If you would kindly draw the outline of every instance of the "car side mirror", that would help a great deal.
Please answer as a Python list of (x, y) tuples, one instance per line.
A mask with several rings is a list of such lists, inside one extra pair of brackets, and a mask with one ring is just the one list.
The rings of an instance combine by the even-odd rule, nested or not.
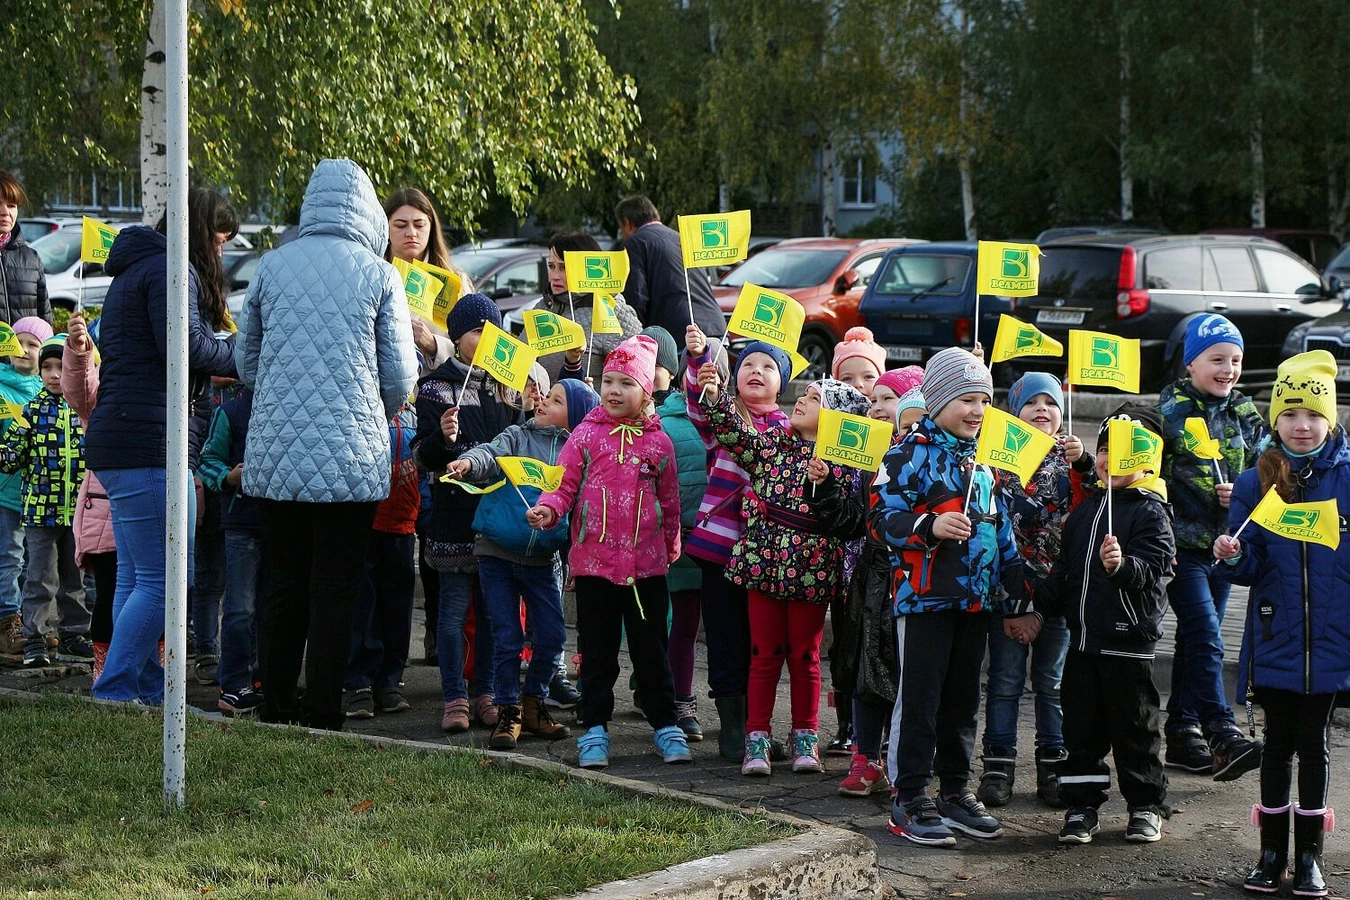
[(1329, 287), (1323, 280), (1315, 283), (1311, 282), (1300, 286), (1295, 290), (1295, 294), (1301, 297), (1301, 303), (1312, 303), (1334, 296)]
[(1346, 286), (1340, 276), (1336, 275), (1324, 276), (1326, 290), (1330, 296), (1339, 296)]
[(834, 291), (837, 294), (843, 294), (856, 287), (859, 282), (859, 277), (856, 270), (848, 270), (841, 274), (836, 280)]
[(488, 295), (491, 300), (499, 300), (506, 299), (514, 295), (512, 291), (509, 287), (500, 287), (495, 289)]

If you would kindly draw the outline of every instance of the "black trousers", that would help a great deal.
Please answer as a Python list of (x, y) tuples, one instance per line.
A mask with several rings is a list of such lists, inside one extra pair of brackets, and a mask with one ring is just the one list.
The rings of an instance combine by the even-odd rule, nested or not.
[(416, 578), (414, 570), (415, 535), (372, 531), (361, 589), (354, 611), (347, 671), (344, 684), (347, 690), (370, 687), (378, 694), (396, 689), (402, 679), (409, 653)]
[[(262, 717), (268, 722), (297, 722), (312, 727), (340, 730), (345, 720), (342, 697), (355, 606), (360, 591), (377, 503), (311, 503), (259, 500), (265, 549), (271, 573), (270, 591), (263, 602), (260, 620), (258, 656), (261, 677), (266, 689)], [(296, 690), (303, 660), (306, 688), (302, 709)]]
[(714, 699), (746, 696), (750, 657), (750, 640), (747, 590), (726, 579), (724, 566), (702, 560), (696, 560), (702, 575), (702, 614), (707, 648), (709, 696)]
[(115, 552), (87, 554), (85, 558), (87, 567), (91, 570), (95, 581), (95, 602), (92, 609), (92, 620), (89, 636), (90, 640), (96, 643), (107, 644), (111, 642), (113, 630), (113, 610), (117, 572), (117, 556)]
[(1087, 654), (1071, 648), (1067, 653), (1061, 687), (1064, 744), (1069, 756), (1060, 768), (1060, 796), (1069, 807), (1100, 807), (1107, 799), (1111, 772), (1104, 759), (1109, 752), (1113, 754), (1121, 792), (1130, 809), (1145, 808), (1162, 813), (1168, 784), (1159, 755), (1161, 744), (1159, 694), (1153, 680), (1153, 660)]
[(990, 614), (946, 610), (901, 616), (896, 619), (899, 679), (897, 697), (891, 716), (888, 764), (899, 802), (906, 803), (925, 792), (935, 774), (944, 795), (955, 796), (965, 791), (972, 774), (971, 766), (980, 697), (980, 673), (987, 642)]
[(618, 655), (625, 632), (646, 720), (656, 729), (676, 724), (673, 680), (667, 656), (668, 591), (665, 576), (639, 579), (636, 583), (636, 597), (633, 585), (618, 585), (599, 577), (579, 576), (575, 579), (578, 648), (582, 656), (581, 682), (581, 724), (587, 728), (607, 724), (613, 716), (615, 684), (620, 672)]
[(439, 611), (439, 600), (440, 592), (439, 572), (428, 563), (425, 555), (426, 535), (419, 532), (417, 536), (418, 558), (418, 570), (424, 598), (425, 626), (423, 644), (425, 659), (437, 657), (437, 643), (436, 634)]
[(1289, 803), (1292, 778), (1292, 758), (1296, 752), (1299, 760), (1298, 775), (1299, 804), (1303, 809), (1314, 810), (1325, 808), (1327, 799), (1329, 761), (1328, 730), (1336, 704), (1336, 694), (1311, 695), (1270, 688), (1256, 688), (1256, 700), (1264, 709), (1264, 748), (1260, 773), (1261, 804), (1269, 809), (1279, 808)]

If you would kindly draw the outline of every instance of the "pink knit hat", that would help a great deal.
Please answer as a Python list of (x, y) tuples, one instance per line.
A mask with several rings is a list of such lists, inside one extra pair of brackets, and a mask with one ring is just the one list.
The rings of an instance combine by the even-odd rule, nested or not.
[(26, 333), (31, 335), (44, 342), (54, 336), (53, 327), (44, 319), (34, 316), (27, 316), (20, 319), (11, 326), (16, 335)]
[(603, 372), (618, 372), (635, 380), (648, 395), (652, 393), (657, 354), (657, 343), (653, 338), (641, 334), (624, 341), (606, 356)]
[(834, 378), (838, 379), (841, 364), (848, 359), (858, 357), (868, 360), (874, 365), (879, 375), (886, 371), (886, 350), (875, 342), (873, 334), (867, 327), (858, 326), (849, 329), (844, 336), (844, 341), (839, 343), (835, 347), (831, 371)]
[(897, 396), (902, 397), (910, 390), (921, 387), (925, 370), (921, 366), (914, 365), (884, 372), (874, 386), (885, 386), (891, 389)]

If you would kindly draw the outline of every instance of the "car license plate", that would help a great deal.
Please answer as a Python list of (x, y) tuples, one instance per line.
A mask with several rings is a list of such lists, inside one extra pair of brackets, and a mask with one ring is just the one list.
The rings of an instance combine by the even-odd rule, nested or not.
[(1338, 368), (1337, 380), (1342, 381), (1350, 381), (1350, 365), (1339, 365)]
[(922, 348), (918, 347), (887, 347), (887, 357), (888, 361), (895, 361), (918, 362), (922, 360)]
[(1074, 325), (1082, 324), (1084, 317), (1084, 311), (1050, 310), (1044, 309), (1037, 312), (1037, 324)]

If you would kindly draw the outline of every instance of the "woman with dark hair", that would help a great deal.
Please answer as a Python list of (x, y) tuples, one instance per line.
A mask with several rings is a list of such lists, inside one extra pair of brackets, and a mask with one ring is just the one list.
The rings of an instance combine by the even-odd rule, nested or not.
[[(164, 683), (157, 650), (165, 615), (165, 554), (168, 403), (166, 350), (168, 324), (166, 219), (155, 229), (135, 225), (118, 232), (104, 269), (113, 276), (100, 319), (101, 372), (97, 405), (91, 415), (85, 438), (86, 464), (98, 477), (109, 497), (119, 564), (113, 612), (114, 631), (103, 673), (93, 692), (97, 698), (162, 703)], [(188, 315), (189, 402), (194, 408), (204, 397), (211, 376), (235, 377), (234, 340), (215, 338), (214, 331), (229, 329), (220, 248), (238, 232), (238, 215), (225, 199), (204, 188), (193, 188), (188, 199), (189, 270)], [(195, 471), (203, 436), (202, 419), (189, 415), (189, 468)], [(189, 522), (195, 518), (195, 493), (188, 484)], [(188, 559), (193, 552), (190, 529)]]
[(580, 379), (590, 376), (598, 383), (603, 371), (604, 357), (624, 340), (638, 334), (642, 328), (642, 323), (620, 294), (615, 295), (615, 312), (623, 330), (621, 334), (603, 334), (592, 336), (591, 329), (594, 295), (589, 293), (569, 293), (566, 286), (564, 257), (567, 252), (593, 252), (602, 249), (593, 236), (579, 232), (557, 234), (550, 240), (548, 259), (548, 281), (537, 308), (575, 321), (585, 330), (589, 354), (582, 350), (562, 351), (540, 356), (538, 360), (553, 382), (568, 377)]
[(21, 184), (11, 172), (0, 169), (0, 300), (0, 320), (12, 325), (24, 317), (36, 316), (50, 322), (52, 318), (52, 309), (48, 298), (43, 267), (37, 254), (23, 238), (18, 226), (18, 208), (27, 203), (27, 196)]
[[(446, 243), (439, 218), (432, 203), (425, 193), (415, 188), (404, 188), (393, 193), (385, 202), (383, 208), (389, 224), (389, 240), (385, 255), (386, 262), (398, 258), (407, 262), (420, 261), (455, 272), (460, 278), (460, 298), (474, 290), (468, 274), (451, 265), (451, 253)], [(445, 330), (417, 316), (412, 316), (412, 324), (415, 343), (424, 359), (423, 372), (429, 372), (445, 362), (453, 354), (454, 346)]]

